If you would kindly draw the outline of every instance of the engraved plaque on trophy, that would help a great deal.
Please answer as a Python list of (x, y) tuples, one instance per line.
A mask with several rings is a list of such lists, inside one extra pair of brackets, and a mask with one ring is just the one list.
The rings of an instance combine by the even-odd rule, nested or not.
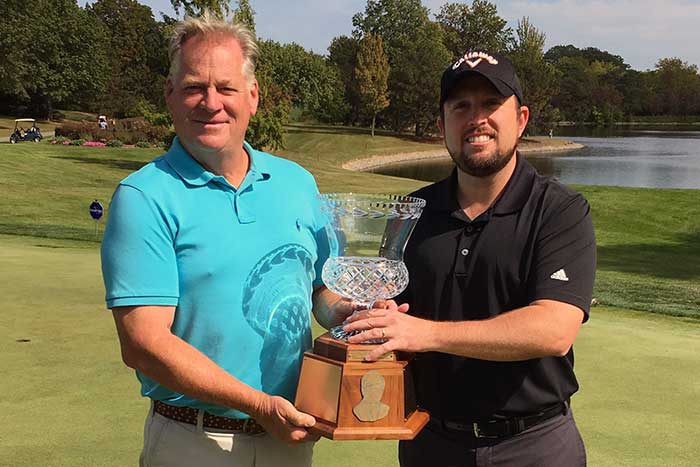
[[(348, 344), (347, 339), (350, 335), (339, 326), (315, 339), (313, 350), (304, 355), (295, 404), (298, 409), (314, 416), (317, 421), (312, 430), (328, 438), (336, 440), (381, 439), (413, 439), (428, 421), (430, 415), (416, 406), (410, 374), (406, 369), (408, 356), (392, 351), (375, 362), (365, 362), (364, 357), (381, 343), (363, 344)], [(330, 290), (368, 309), (375, 300), (385, 300), (396, 296), (406, 288), (409, 278), (403, 259), (404, 248), (425, 204), (424, 200), (405, 196), (337, 193), (320, 195), (322, 212), (327, 216), (326, 232), (329, 243), (330, 256), (324, 265), (322, 275), (324, 283)]]

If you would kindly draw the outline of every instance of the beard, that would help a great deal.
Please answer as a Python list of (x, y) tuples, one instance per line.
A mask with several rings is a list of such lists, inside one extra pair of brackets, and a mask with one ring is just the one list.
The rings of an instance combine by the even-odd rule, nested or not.
[(481, 178), (490, 176), (495, 174), (504, 168), (511, 160), (515, 154), (516, 144), (504, 151), (496, 150), (489, 156), (484, 158), (476, 157), (472, 154), (468, 154), (461, 146), (457, 151), (453, 151), (448, 147), (448, 152), (456, 165), (460, 170), (471, 176)]

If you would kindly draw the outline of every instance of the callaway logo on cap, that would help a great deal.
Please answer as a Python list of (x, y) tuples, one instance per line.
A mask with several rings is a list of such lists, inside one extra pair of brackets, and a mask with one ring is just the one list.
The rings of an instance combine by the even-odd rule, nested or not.
[(520, 104), (524, 103), (521, 85), (511, 61), (501, 54), (476, 50), (466, 52), (444, 71), (441, 81), (440, 106), (448, 99), (450, 93), (463, 77), (469, 74), (478, 74), (488, 79), (503, 96), (508, 97), (514, 94), (518, 99)]

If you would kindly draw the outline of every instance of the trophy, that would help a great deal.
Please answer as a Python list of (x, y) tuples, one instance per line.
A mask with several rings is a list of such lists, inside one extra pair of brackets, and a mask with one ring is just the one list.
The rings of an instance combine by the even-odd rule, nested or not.
[[(313, 351), (304, 354), (295, 405), (300, 410), (314, 416), (317, 421), (312, 430), (325, 437), (336, 440), (381, 439), (389, 440), (413, 439), (429, 420), (429, 414), (417, 408), (410, 374), (407, 370), (408, 355), (392, 351), (373, 363), (364, 361), (365, 356), (383, 341), (361, 344), (351, 344), (346, 341), (350, 334), (342, 330), (342, 324), (314, 340)], [(327, 288), (339, 295), (353, 301), (355, 309), (369, 309), (375, 300), (385, 300), (396, 296), (406, 288), (409, 278), (403, 259), (403, 253), (409, 237), (425, 205), (425, 200), (405, 196), (340, 193), (320, 195), (320, 209), (326, 217), (326, 235), (330, 254), (322, 269), (322, 278)]]

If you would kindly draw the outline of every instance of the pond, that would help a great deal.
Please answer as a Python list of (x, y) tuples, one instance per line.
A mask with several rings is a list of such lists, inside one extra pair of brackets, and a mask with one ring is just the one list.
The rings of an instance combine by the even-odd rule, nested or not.
[[(555, 135), (585, 145), (583, 149), (560, 153), (530, 154), (526, 156), (541, 174), (553, 176), (566, 184), (598, 185), (655, 188), (683, 188), (700, 189), (700, 131), (650, 127), (640, 128), (626, 128), (601, 131), (573, 128), (559, 128)], [(395, 164), (375, 169), (372, 172), (436, 182), (447, 176), (452, 169), (452, 162), (448, 159)]]

